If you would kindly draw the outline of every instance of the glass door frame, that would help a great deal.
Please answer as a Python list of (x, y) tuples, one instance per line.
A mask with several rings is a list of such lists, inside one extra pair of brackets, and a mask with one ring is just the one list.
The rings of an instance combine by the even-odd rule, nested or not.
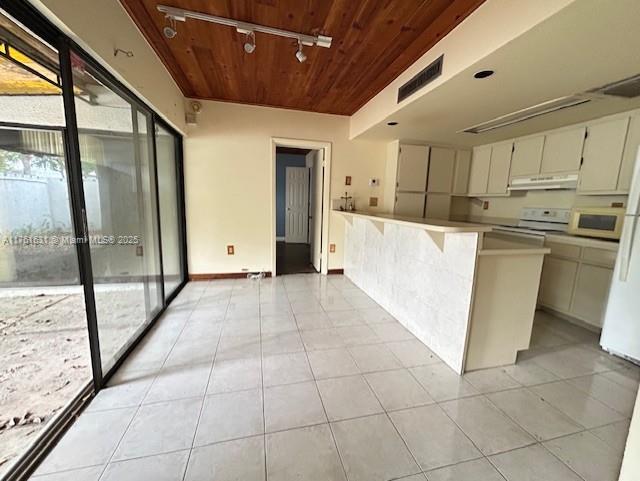
[[(48, 453), (89, 402), (104, 386), (157, 321), (188, 281), (188, 276), (183, 158), (183, 136), (163, 119), (149, 106), (120, 82), (109, 71), (96, 61), (81, 47), (63, 33), (27, 1), (0, 0), (0, 8), (57, 50), (59, 54), (62, 93), (66, 126), (62, 128), (65, 152), (65, 164), (68, 174), (67, 186), (70, 196), (71, 214), (75, 237), (83, 241), (76, 243), (80, 281), (83, 287), (93, 378), (47, 427), (26, 452), (19, 456), (5, 476), (7, 481), (26, 479)], [(150, 122), (155, 182), (154, 192), (157, 212), (157, 222), (155, 228), (159, 241), (159, 249), (162, 302), (161, 307), (115, 363), (106, 373), (102, 371), (100, 344), (86, 212), (74, 94), (71, 52), (78, 56), (98, 74), (107, 87), (132, 102), (132, 106), (150, 115)], [(168, 297), (164, 297), (164, 283), (159, 204), (158, 177), (155, 135), (156, 122), (171, 133), (176, 141), (176, 176), (179, 225), (179, 250), (182, 278), (180, 284)]]

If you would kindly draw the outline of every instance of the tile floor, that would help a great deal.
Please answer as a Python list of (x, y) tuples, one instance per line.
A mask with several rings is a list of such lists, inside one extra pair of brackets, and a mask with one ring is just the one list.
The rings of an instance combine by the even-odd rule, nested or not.
[(156, 326), (35, 472), (33, 481), (128, 481), (137, 480), (174, 481), (287, 480), (350, 481), (404, 480), (409, 481), (528, 481), (616, 481), (640, 377), (640, 369), (598, 350), (596, 335), (541, 312), (536, 318), (531, 350), (524, 352), (516, 366), (479, 371), (459, 377), (343, 276), (295, 275), (257, 281), (242, 280), (189, 283)]

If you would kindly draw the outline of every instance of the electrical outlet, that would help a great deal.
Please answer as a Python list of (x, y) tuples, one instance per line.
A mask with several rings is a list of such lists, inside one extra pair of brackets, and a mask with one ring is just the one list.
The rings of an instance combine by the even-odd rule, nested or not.
[(336, 248), (335, 244), (330, 244), (329, 247), (329, 252), (331, 253), (335, 253), (336, 249)]
[(235, 251), (234, 250), (234, 245), (227, 245), (227, 255), (234, 255)]
[(376, 197), (370, 197), (369, 200), (369, 206), (377, 206), (378, 204), (378, 198)]
[(489, 206), (489, 201), (483, 201), (483, 202), (482, 206), (483, 210), (488, 210)]
[(616, 208), (622, 208), (624, 207), (624, 203), (622, 202), (612, 202), (611, 205), (611, 207)]

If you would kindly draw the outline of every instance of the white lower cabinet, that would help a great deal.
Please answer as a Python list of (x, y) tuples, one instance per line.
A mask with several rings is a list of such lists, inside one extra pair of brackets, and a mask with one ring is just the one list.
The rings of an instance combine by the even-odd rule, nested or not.
[(571, 313), (577, 317), (595, 326), (602, 327), (602, 323), (612, 276), (612, 269), (604, 267), (587, 264), (581, 264), (577, 274), (575, 286), (575, 292), (571, 307)]
[(551, 253), (545, 257), (542, 272), (539, 299), (539, 304), (599, 328), (602, 326), (613, 270), (616, 255), (615, 251), (592, 247), (581, 246), (564, 243), (545, 242), (545, 246), (551, 248)]
[(579, 262), (550, 256), (547, 256), (544, 261), (541, 279), (540, 298), (540, 303), (559, 311), (565, 312), (569, 311)]

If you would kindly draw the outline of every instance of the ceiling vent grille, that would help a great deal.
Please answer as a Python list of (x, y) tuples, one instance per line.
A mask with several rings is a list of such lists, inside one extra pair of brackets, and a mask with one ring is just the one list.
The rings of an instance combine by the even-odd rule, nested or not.
[(491, 120), (465, 129), (459, 132), (473, 133), (477, 134), (508, 126), (540, 116), (586, 103), (592, 100), (587, 97), (579, 95), (574, 95), (560, 98), (538, 104)]
[(634, 98), (640, 96), (640, 74), (615, 82), (611, 83), (593, 90), (589, 92), (627, 98)]
[(397, 102), (399, 103), (421, 89), (442, 74), (443, 54), (441, 56), (399, 88), (398, 93), (398, 98)]

